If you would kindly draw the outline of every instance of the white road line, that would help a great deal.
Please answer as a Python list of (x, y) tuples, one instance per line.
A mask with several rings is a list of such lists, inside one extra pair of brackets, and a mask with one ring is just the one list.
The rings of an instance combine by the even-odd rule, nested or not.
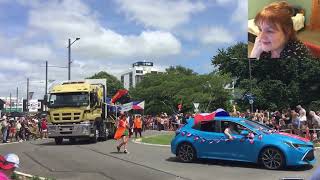
[(9, 143), (1, 143), (0, 146), (5, 145), (13, 144), (20, 143), (18, 142), (11, 142)]
[(131, 141), (137, 144), (140, 144), (153, 146), (166, 147), (170, 147), (170, 145), (165, 145), (157, 144), (153, 144), (141, 142), (142, 139), (141, 138), (137, 139), (134, 139)]

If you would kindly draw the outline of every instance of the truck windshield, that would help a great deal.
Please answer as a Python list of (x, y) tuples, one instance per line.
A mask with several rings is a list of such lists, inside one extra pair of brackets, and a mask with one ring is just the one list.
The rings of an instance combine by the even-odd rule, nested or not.
[(89, 104), (89, 93), (85, 92), (78, 92), (76, 93), (59, 93), (51, 94), (50, 97), (48, 104), (48, 107), (71, 107), (88, 106)]

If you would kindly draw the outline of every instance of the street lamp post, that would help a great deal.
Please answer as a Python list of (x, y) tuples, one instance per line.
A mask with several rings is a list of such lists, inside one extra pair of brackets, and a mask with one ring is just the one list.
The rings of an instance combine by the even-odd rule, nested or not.
[[(255, 58), (230, 58), (233, 59), (242, 59), (246, 60), (248, 59), (249, 76), (250, 86), (250, 94), (252, 94), (252, 75), (251, 71), (252, 73), (251, 64), (251, 60)], [(253, 112), (253, 101), (251, 98), (249, 101), (251, 108), (251, 112)], [(252, 99), (252, 96), (251, 97)]]
[[(251, 60), (252, 59), (248, 58), (249, 69), (249, 73), (250, 87), (250, 92), (252, 95), (252, 77), (251, 70), (252, 72), (251, 67)], [(252, 99), (250, 103), (251, 107), (251, 112), (253, 112), (253, 101)]]
[(81, 38), (76, 38), (71, 44), (71, 40), (69, 37), (68, 42), (68, 80), (72, 79), (71, 78), (71, 45), (76, 41), (80, 39)]

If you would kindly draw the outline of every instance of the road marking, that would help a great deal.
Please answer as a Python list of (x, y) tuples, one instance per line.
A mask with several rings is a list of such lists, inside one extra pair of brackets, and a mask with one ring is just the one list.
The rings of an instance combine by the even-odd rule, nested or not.
[[(34, 176), (30, 174), (22, 173), (24, 172), (15, 171), (14, 172), (20, 176), (31, 178), (35, 177)], [(36, 176), (41, 180), (45, 180), (47, 178)]]
[(119, 156), (114, 156), (110, 154), (104, 153), (94, 149), (82, 147), (83, 146), (76, 146), (79, 148), (92, 151), (93, 152), (116, 159), (129, 163), (142, 167), (150, 169), (156, 171), (164, 173), (168, 175), (170, 175), (176, 177), (176, 179), (180, 179), (191, 180), (190, 178), (180, 176), (170, 172), (163, 170), (159, 169), (146, 165), (136, 162), (122, 158), (118, 157)]
[(21, 142), (11, 142), (9, 143), (1, 143), (0, 146), (5, 145), (14, 144), (19, 143)]
[(170, 147), (170, 145), (165, 145), (157, 144), (145, 143), (140, 141), (143, 139), (139, 138), (137, 139), (133, 139), (132, 142), (138, 144), (148, 145), (152, 146), (165, 147)]

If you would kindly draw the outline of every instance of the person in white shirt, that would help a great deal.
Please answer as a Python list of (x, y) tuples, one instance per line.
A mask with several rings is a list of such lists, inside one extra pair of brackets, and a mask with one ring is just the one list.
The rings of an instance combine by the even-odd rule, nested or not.
[(296, 107), (298, 110), (300, 122), (302, 122), (303, 125), (305, 125), (307, 120), (306, 114), (306, 110), (304, 108), (303, 109), (301, 105), (299, 105)]

